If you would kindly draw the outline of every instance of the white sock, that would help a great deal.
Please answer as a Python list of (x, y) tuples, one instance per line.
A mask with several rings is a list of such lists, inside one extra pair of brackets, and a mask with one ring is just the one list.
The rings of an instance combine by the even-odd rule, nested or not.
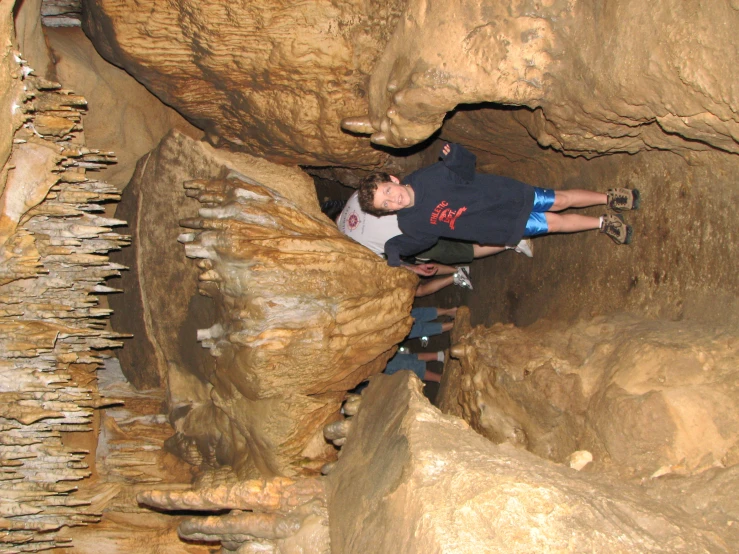
[(437, 354), (437, 361), (442, 362), (442, 364), (445, 360), (445, 356), (443, 351), (438, 351)]
[(601, 216), (599, 218), (599, 229), (602, 229), (603, 227), (604, 222), (604, 218), (605, 217)]
[(517, 247), (511, 246), (505, 246), (506, 251), (507, 250), (511, 249), (515, 249)]

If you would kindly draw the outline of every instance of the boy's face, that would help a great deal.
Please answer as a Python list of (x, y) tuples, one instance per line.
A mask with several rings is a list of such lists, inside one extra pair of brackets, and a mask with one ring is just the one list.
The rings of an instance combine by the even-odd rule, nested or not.
[(397, 179), (391, 176), (392, 181), (378, 184), (374, 197), (374, 207), (381, 210), (393, 212), (405, 208), (412, 206), (413, 202), (412, 192), (408, 187), (401, 185)]

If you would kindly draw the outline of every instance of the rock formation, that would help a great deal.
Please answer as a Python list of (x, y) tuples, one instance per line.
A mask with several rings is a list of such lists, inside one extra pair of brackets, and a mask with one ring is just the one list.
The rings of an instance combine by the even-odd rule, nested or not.
[[(104, 281), (123, 268), (107, 260), (106, 252), (123, 247), (129, 240), (111, 229), (124, 223), (101, 215), (103, 202), (119, 199), (114, 187), (87, 177), (86, 171), (115, 161), (111, 155), (86, 148), (82, 139), (81, 113), (86, 100), (61, 88), (59, 84), (36, 77), (17, 51), (4, 63), (7, 91), (15, 96), (3, 106), (13, 115), (12, 152), (3, 169), (0, 202), (0, 325), (1, 428), (0, 455), (3, 489), (0, 510), (4, 542), (11, 552), (45, 550), (65, 543), (56, 534), (62, 528), (98, 522), (101, 513), (83, 508), (90, 503), (74, 498), (75, 483), (91, 475), (85, 449), (76, 448), (69, 436), (93, 430), (93, 409), (114, 402), (99, 395), (95, 374), (110, 349), (121, 345), (120, 336), (104, 329), (109, 310), (98, 306), (97, 294), (115, 292)], [(8, 153), (8, 143), (3, 142), (3, 151)]]
[(448, 411), (462, 415), (478, 432), (497, 443), (508, 442), (555, 461), (564, 462), (576, 451), (588, 450), (600, 466), (616, 469), (627, 476), (656, 477), (670, 473), (689, 474), (713, 467), (729, 467), (739, 462), (739, 407), (736, 400), (736, 334), (694, 323), (650, 321), (622, 315), (597, 318), (571, 325), (540, 322), (525, 329), (499, 324), (489, 328), (478, 327), (460, 337), (451, 353), (459, 358), (459, 366), (451, 370), (458, 390), (447, 389), (440, 404)]
[[(323, 479), (307, 478), (296, 481), (285, 478), (275, 478), (269, 481), (261, 480), (201, 487), (190, 491), (151, 491), (139, 494), (140, 503), (166, 510), (209, 512), (222, 512), (216, 515), (196, 517), (183, 521), (178, 528), (181, 538), (191, 541), (216, 542), (221, 544), (223, 553), (232, 552), (261, 552), (278, 553), (303, 552), (317, 554), (327, 554), (331, 552), (328, 533), (328, 517)], [(231, 510), (226, 515), (221, 514), (225, 510)]]
[[(738, 232), (733, 222), (737, 175), (736, 1), (579, 2), (363, 2), (255, 3), (85, 0), (82, 13), (73, 0), (0, 2), (0, 106), (9, 117), (0, 118), (0, 397), (0, 519), (3, 549), (15, 552), (70, 546), (82, 553), (150, 552), (205, 554), (218, 542), (225, 552), (328, 552), (346, 552), (537, 551), (541, 550), (731, 552), (739, 542), (736, 352)], [(402, 173), (434, 160), (436, 132), (479, 152), (479, 168), (558, 188), (640, 186), (647, 208), (630, 215), (640, 239), (628, 249), (605, 249), (597, 235), (539, 239), (534, 260), (510, 255), (473, 264), (477, 287), (445, 298), (469, 300), (474, 318), (493, 327), (455, 330), (458, 360), (448, 364), (441, 393), (444, 410), (463, 416), (493, 443), (421, 399), (418, 381), (404, 374), (375, 377), (361, 399), (345, 391), (379, 370), (407, 330), (414, 278), (343, 238), (319, 212), (313, 182), (294, 163), (312, 164), (307, 170), (355, 185), (365, 170), (382, 164)], [(38, 23), (41, 13), (62, 22), (78, 13), (102, 55), (133, 75), (189, 120), (188, 124), (120, 70), (105, 65), (78, 30), (47, 30)], [(391, 156), (338, 127), (342, 117), (348, 130), (371, 134), (376, 143), (416, 147)], [(96, 178), (122, 147), (112, 186)], [(491, 324), (499, 320), (528, 324), (544, 315), (558, 320), (525, 328)], [(139, 159), (115, 219), (109, 214)], [(210, 144), (197, 141), (193, 125), (205, 130)], [(91, 95), (90, 103), (54, 83)]]
[(739, 12), (733, 2), (716, 2), (708, 10), (701, 2), (662, 1), (657, 9), (636, 0), (605, 6), (597, 1), (522, 3), (457, 2), (431, 5), (422, 0), (410, 0), (406, 6), (390, 41), (372, 72), (368, 95), (369, 115), (344, 119), (345, 129), (372, 134), (373, 142), (400, 147), (418, 144), (440, 128), (447, 113), (459, 105), (486, 102), (529, 108), (517, 114), (519, 121), (540, 144), (574, 155), (640, 151), (645, 149), (702, 150), (713, 148), (739, 153), (738, 97), (733, 85), (737, 80), (735, 64), (720, 54), (727, 44), (735, 44), (733, 29), (739, 24)]
[[(441, 126), (446, 114), (459, 105), (485, 102), (526, 107), (517, 118), (540, 144), (572, 154), (634, 152), (645, 149), (702, 150), (712, 147), (739, 153), (735, 66), (726, 56), (716, 55), (732, 42), (739, 15), (730, 2), (716, 2), (709, 9), (697, 2), (664, 1), (656, 11), (636, 0), (605, 8), (596, 1), (493, 4), (469, 1), (431, 5), (419, 0), (412, 0), (403, 7), (389, 3), (370, 21), (362, 3), (301, 4), (284, 13), (273, 11), (269, 4), (245, 10), (179, 2), (166, 8), (155, 5), (86, 0), (85, 30), (107, 59), (127, 69), (163, 99), (179, 107), (197, 126), (259, 154), (313, 164), (340, 163), (366, 166), (380, 159), (336, 131), (336, 115), (345, 117), (346, 130), (372, 134), (374, 143), (403, 147), (423, 142)], [(369, 105), (368, 117), (346, 117), (361, 112), (365, 95)], [(363, 79), (372, 71), (368, 91)], [(303, 27), (294, 27), (294, 20), (306, 21)]]
[(361, 141), (340, 131), (340, 117), (363, 109), (366, 79), (389, 34), (388, 22), (397, 20), (400, 2), (302, 2), (285, 6), (271, 2), (249, 4), (179, 1), (165, 4), (153, 0), (129, 2), (83, 1), (83, 28), (104, 58), (128, 71), (168, 105), (174, 106), (194, 125), (205, 130), (214, 141), (224, 140), (276, 162), (330, 165), (368, 166), (385, 157)]
[(623, 484), (615, 487), (594, 476), (584, 474), (545, 461), (525, 451), (508, 446), (498, 447), (468, 428), (461, 419), (444, 415), (430, 405), (420, 392), (421, 382), (409, 372), (400, 372), (390, 377), (382, 375), (372, 379), (342, 449), (342, 455), (327, 481), (332, 550), (341, 553), (390, 552), (418, 553), (437, 552), (519, 552), (552, 551), (581, 552), (729, 552), (733, 547), (723, 527), (712, 528), (681, 510), (679, 504), (650, 500), (643, 490)]
[[(232, 154), (174, 132), (142, 161), (124, 199), (124, 211), (134, 223), (135, 247), (121, 253), (120, 261), (133, 267), (136, 273), (123, 279), (125, 301), (112, 305), (125, 316), (114, 319), (114, 328), (134, 333), (132, 348), (120, 355), (126, 375), (140, 386), (167, 385), (172, 417), (178, 432), (171, 445), (195, 464), (232, 465), (243, 478), (315, 472), (334, 454), (323, 441), (321, 428), (336, 415), (345, 392), (370, 375), (382, 371), (393, 346), (407, 334), (411, 321), (409, 315), (416, 278), (410, 271), (389, 268), (383, 260), (345, 237), (319, 212), (313, 182), (299, 169), (276, 165), (242, 154)], [(194, 230), (180, 235), (184, 248), (176, 242), (178, 222)], [(197, 266), (184, 257), (199, 259)]]

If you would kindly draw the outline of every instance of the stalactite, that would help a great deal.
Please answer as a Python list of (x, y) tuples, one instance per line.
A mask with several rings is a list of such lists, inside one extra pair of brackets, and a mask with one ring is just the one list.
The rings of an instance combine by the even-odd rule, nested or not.
[(68, 545), (68, 539), (57, 539), (55, 531), (64, 526), (86, 525), (99, 521), (101, 515), (85, 508), (88, 502), (75, 499), (73, 482), (87, 478), (92, 473), (85, 459), (87, 451), (64, 445), (63, 432), (90, 432), (94, 409), (116, 401), (99, 395), (95, 375), (108, 349), (120, 346), (122, 335), (105, 330), (104, 322), (111, 310), (99, 307), (95, 294), (114, 291), (105, 286), (105, 279), (118, 274), (123, 267), (109, 262), (106, 253), (128, 244), (129, 238), (112, 230), (125, 222), (105, 217), (102, 203), (120, 199), (113, 186), (88, 178), (85, 171), (100, 168), (116, 160), (111, 154), (83, 147), (81, 117), (86, 100), (63, 89), (57, 84), (35, 77), (31, 69), (16, 55), (24, 92), (14, 105), (24, 121), (14, 136), (14, 150), (8, 165), (9, 173), (0, 204), (0, 382), (0, 538), (5, 552), (34, 552)]
[[(278, 477), (271, 480), (253, 480), (207, 487), (185, 491), (153, 490), (139, 494), (137, 500), (143, 504), (165, 510), (219, 512), (230, 509), (229, 513), (187, 519), (180, 524), (178, 532), (183, 539), (222, 543), (222, 552), (243, 551), (286, 553), (293, 552), (309, 552), (317, 554), (329, 552), (328, 521), (323, 478), (308, 478), (296, 480)], [(246, 550), (251, 547), (259, 547), (254, 550)]]

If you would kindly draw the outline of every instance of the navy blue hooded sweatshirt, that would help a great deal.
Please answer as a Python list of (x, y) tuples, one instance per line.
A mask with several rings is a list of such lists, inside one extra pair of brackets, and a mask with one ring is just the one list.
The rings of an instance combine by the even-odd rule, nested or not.
[(385, 252), (390, 266), (400, 266), (400, 256), (409, 256), (431, 248), (441, 237), (487, 245), (515, 245), (520, 241), (533, 206), (534, 188), (527, 184), (508, 178), (475, 172), (476, 156), (458, 144), (452, 144), (450, 152), (447, 156), (442, 155), (442, 161), (412, 173), (401, 181), (414, 189), (414, 206), (397, 211), (399, 226), (403, 233), (388, 240), (385, 245)]

